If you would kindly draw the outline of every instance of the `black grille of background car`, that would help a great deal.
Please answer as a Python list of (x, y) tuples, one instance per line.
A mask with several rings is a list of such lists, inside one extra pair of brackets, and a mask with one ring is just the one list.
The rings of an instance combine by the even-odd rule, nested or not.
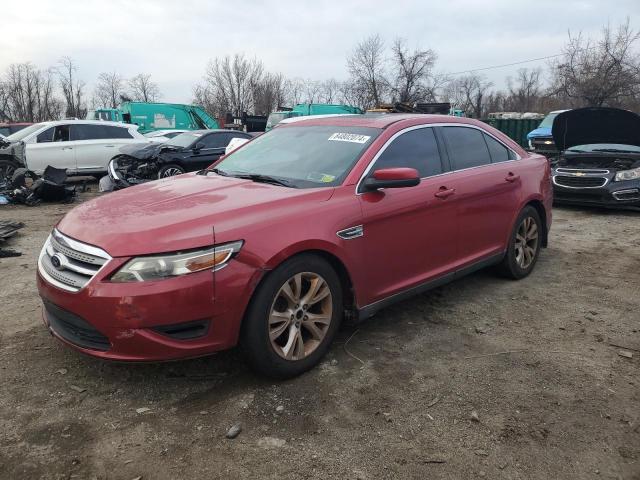
[(576, 176), (555, 176), (554, 181), (557, 185), (574, 188), (595, 188), (604, 186), (608, 179), (600, 177)]
[(86, 285), (89, 281), (110, 258), (106, 253), (95, 247), (89, 246), (68, 238), (54, 230), (46, 242), (39, 257), (38, 265), (43, 277), (55, 285), (70, 291), (78, 291)]
[(50, 328), (58, 335), (67, 341), (80, 347), (90, 349), (102, 351), (108, 351), (111, 345), (107, 337), (102, 334), (82, 318), (55, 305), (50, 302), (43, 300), (45, 315)]
[[(535, 151), (556, 151), (556, 147), (552, 137), (538, 137), (536, 138), (532, 138), (531, 141), (532, 146)], [(545, 143), (549, 141), (551, 143)]]

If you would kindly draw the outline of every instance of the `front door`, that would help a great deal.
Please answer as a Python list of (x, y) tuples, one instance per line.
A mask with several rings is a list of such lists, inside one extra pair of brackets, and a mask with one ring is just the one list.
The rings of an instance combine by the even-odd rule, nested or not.
[(28, 168), (38, 174), (42, 174), (46, 167), (50, 165), (56, 168), (66, 169), (70, 172), (76, 171), (75, 148), (75, 142), (71, 141), (70, 136), (70, 129), (69, 125), (59, 125), (50, 128), (39, 134), (33, 141), (26, 144), (26, 150), (25, 155)]
[(457, 254), (457, 221), (455, 196), (441, 195), (443, 165), (437, 140), (432, 127), (420, 127), (406, 130), (397, 134), (378, 156), (368, 174), (372, 174), (377, 169), (399, 167), (416, 168), (422, 180), (419, 185), (412, 187), (363, 192), (359, 195), (363, 216), (363, 231), (365, 255), (366, 293), (360, 300), (363, 306), (376, 302), (408, 288), (414, 287), (451, 272), (454, 268)]

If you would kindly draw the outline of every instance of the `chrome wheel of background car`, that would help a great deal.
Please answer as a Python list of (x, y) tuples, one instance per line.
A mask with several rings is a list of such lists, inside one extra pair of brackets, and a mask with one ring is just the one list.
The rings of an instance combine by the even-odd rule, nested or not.
[(320, 344), (329, 330), (333, 314), (333, 306), (331, 289), (325, 279), (316, 273), (308, 272), (302, 272), (294, 275), (284, 283), (274, 298), (270, 312), (268, 324), (270, 342), (275, 352), (281, 357), (287, 360), (300, 360), (311, 354)]
[(185, 172), (182, 171), (182, 170), (176, 167), (169, 167), (164, 170), (161, 175), (161, 178), (164, 178), (179, 175)]
[(515, 259), (520, 268), (527, 269), (535, 259), (538, 243), (538, 231), (537, 224), (534, 218), (530, 216), (526, 216), (522, 221), (517, 230), (515, 240)]

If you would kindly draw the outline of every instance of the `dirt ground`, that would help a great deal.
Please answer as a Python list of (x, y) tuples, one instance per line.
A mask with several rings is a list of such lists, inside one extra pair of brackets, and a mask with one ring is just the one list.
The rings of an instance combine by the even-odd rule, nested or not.
[[(72, 205), (45, 205), (37, 207), (0, 206), (0, 219), (22, 220), (27, 226), (9, 243), (24, 256), (0, 260), (0, 479), (215, 479), (219, 478), (338, 479), (564, 479), (585, 478), (640, 479), (640, 214), (556, 207), (550, 242), (531, 277), (518, 282), (497, 278), (488, 270), (389, 308), (357, 328), (344, 328), (323, 364), (302, 377), (278, 384), (251, 374), (234, 351), (202, 359), (158, 365), (110, 364), (80, 355), (51, 338), (41, 322), (41, 308), (34, 281), (37, 254), (49, 230)], [(243, 431), (233, 440), (224, 438), (228, 428), (239, 422)], [(633, 357), (620, 356), (620, 346), (627, 346)]]

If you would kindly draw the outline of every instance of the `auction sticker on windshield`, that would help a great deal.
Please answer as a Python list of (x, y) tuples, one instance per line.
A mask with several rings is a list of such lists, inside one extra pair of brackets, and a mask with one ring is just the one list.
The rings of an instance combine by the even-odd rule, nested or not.
[(366, 135), (353, 134), (349, 133), (334, 133), (327, 139), (330, 141), (339, 141), (356, 143), (363, 144), (367, 142), (371, 137)]

